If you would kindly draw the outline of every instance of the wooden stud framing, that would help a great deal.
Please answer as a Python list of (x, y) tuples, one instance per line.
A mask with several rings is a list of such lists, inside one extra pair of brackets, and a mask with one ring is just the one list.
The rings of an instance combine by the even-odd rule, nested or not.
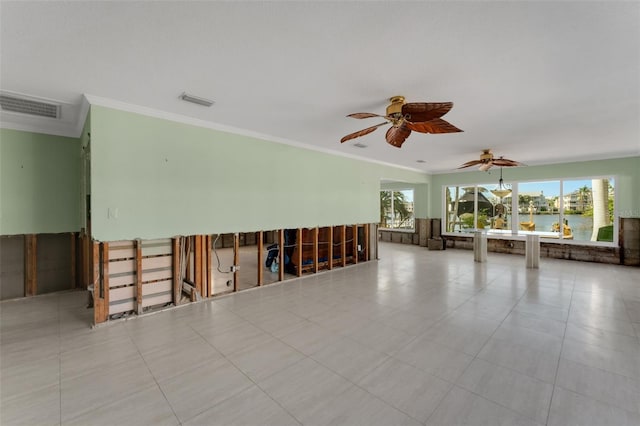
[(203, 295), (202, 288), (202, 266), (203, 262), (202, 255), (202, 235), (195, 235), (194, 254), (194, 281), (196, 290), (201, 296)]
[(346, 265), (346, 225), (342, 225), (341, 228), (341, 254), (342, 266), (345, 267)]
[(258, 286), (262, 286), (264, 277), (263, 256), (263, 231), (259, 231), (257, 234), (257, 252), (258, 250), (257, 257), (258, 264), (257, 271), (257, 282)]
[(328, 235), (328, 269), (332, 271), (333, 265), (333, 226), (331, 226), (327, 229), (329, 230)]
[(105, 321), (104, 308), (104, 302), (101, 277), (100, 278), (101, 262), (100, 254), (101, 248), (99, 243), (95, 242), (91, 246), (91, 260), (90, 262), (92, 266), (90, 280), (93, 290), (93, 295), (94, 323), (97, 324)]
[(94, 321), (96, 324), (104, 322), (108, 320), (109, 312), (109, 243), (100, 243), (94, 242), (92, 251), (93, 267), (92, 281), (94, 288)]
[(234, 288), (234, 292), (238, 290), (239, 274), (238, 270), (239, 258), (239, 245), (240, 241), (239, 234), (235, 232), (234, 237), (234, 247), (233, 264), (234, 268), (233, 277), (234, 282), (233, 284)]
[(180, 265), (181, 250), (180, 243), (180, 237), (174, 237), (172, 240), (172, 266), (173, 286), (172, 290), (173, 298), (173, 302), (176, 307), (180, 304), (181, 296), (181, 289), (182, 285)]
[(303, 242), (302, 237), (303, 239), (303, 232), (302, 228), (297, 228), (296, 235), (296, 261), (295, 259), (296, 265), (296, 275), (301, 278), (302, 274)]
[(205, 238), (205, 250), (206, 266), (204, 272), (205, 293), (203, 296), (207, 298), (211, 297), (213, 292), (214, 285), (213, 281), (212, 266), (212, 236), (208, 234)]
[(85, 232), (84, 227), (81, 231), (81, 247), (82, 269), (81, 274), (82, 278), (82, 287), (87, 288), (92, 282), (91, 275), (92, 277), (92, 246), (90, 245), (88, 236)]
[(139, 238), (134, 241), (135, 262), (136, 290), (136, 301), (135, 305), (137, 314), (140, 315), (143, 313), (143, 307), (142, 303), (143, 293), (142, 277), (143, 273), (142, 264), (142, 242)]
[(110, 299), (109, 294), (110, 287), (109, 280), (109, 242), (101, 243), (102, 249), (102, 277), (101, 277), (103, 286), (104, 312), (104, 320), (107, 321), (108, 320)]
[(71, 288), (75, 289), (79, 287), (77, 272), (77, 234), (73, 232), (70, 235), (70, 253), (71, 259), (70, 257), (71, 268), (70, 270)]
[(25, 251), (24, 255), (25, 269), (24, 281), (25, 296), (33, 296), (37, 294), (37, 236), (34, 234), (28, 234), (24, 236), (24, 247)]
[(284, 277), (284, 261), (285, 257), (284, 242), (284, 229), (281, 229), (277, 232), (279, 232), (278, 236), (279, 252), (279, 260), (278, 277), (279, 281), (283, 281)]
[(358, 263), (358, 225), (353, 225), (352, 227), (353, 241), (352, 250), (353, 248), (353, 263), (356, 264)]
[(318, 256), (319, 250), (318, 251), (319, 239), (319, 228), (315, 227), (313, 231), (313, 269), (316, 274), (319, 270), (319, 260)]
[(370, 256), (369, 245), (369, 238), (370, 224), (365, 224), (364, 227), (364, 241), (365, 261), (367, 261), (372, 260), (368, 257)]

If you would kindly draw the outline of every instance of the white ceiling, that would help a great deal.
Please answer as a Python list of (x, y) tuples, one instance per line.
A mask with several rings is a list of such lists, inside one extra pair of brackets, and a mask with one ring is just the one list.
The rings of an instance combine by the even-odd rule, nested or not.
[[(13, 2), (1, 1), (1, 90), (56, 100), (69, 104), (67, 133), (77, 132), (83, 93), (233, 128), (319, 149), (435, 173), (451, 171), (464, 162), (477, 158), (482, 148), (493, 148), (493, 153), (531, 165), (640, 155), (640, 2), (459, 2), (453, 1), (323, 2)], [(464, 133), (436, 135), (413, 133), (400, 150), (384, 141), (385, 128), (341, 145), (341, 136), (378, 123), (379, 119), (355, 120), (344, 116), (353, 112), (384, 113), (389, 97), (403, 94), (409, 102), (454, 101), (454, 109), (442, 118), (463, 129)], [(17, 119), (14, 114), (2, 113), (3, 127), (45, 129), (50, 121)], [(215, 100), (214, 107), (205, 108), (178, 100), (183, 91)], [(358, 141), (369, 146), (363, 150), (353, 146)]]

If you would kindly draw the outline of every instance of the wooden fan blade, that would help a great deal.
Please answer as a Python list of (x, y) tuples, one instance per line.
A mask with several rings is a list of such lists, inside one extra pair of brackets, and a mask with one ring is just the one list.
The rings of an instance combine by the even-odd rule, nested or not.
[(377, 125), (358, 131), (345, 136), (341, 139), (341, 143), (343, 143), (349, 140), (362, 136), (366, 135), (374, 131), (379, 127), (383, 125), (387, 124), (387, 122), (384, 122)]
[(503, 167), (511, 167), (518, 166), (522, 165), (522, 163), (512, 160), (501, 158), (497, 158), (499, 159), (493, 159), (492, 161), (493, 165)]
[(444, 120), (439, 118), (437, 118), (432, 120), (423, 122), (406, 122), (406, 124), (409, 129), (423, 133), (429, 133), (433, 134), (446, 133), (462, 132), (462, 130), (456, 127)]
[(481, 164), (484, 162), (481, 160), (474, 160), (465, 163), (459, 167), (457, 168), (460, 169), (470, 167), (476, 165)]
[(407, 103), (402, 106), (402, 113), (408, 121), (415, 122), (419, 122), (428, 121), (437, 118), (439, 118), (449, 112), (453, 106), (453, 102), (443, 102), (441, 103)]
[(371, 113), (353, 113), (346, 116), (349, 117), (358, 119), (362, 119), (376, 117), (385, 117), (380, 115)]
[(400, 148), (404, 142), (411, 133), (411, 130), (406, 127), (404, 123), (398, 127), (390, 127), (386, 134), (386, 139), (389, 144), (395, 147)]

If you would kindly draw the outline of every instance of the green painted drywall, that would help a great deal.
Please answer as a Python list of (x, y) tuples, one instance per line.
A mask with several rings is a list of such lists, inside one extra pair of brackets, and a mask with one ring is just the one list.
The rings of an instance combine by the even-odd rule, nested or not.
[(293, 227), (304, 227), (373, 222), (378, 222), (380, 178), (427, 184), (427, 174), (322, 153), (258, 139), (189, 125), (93, 105), (91, 109), (91, 161), (92, 231), (94, 238), (105, 241), (138, 238), (155, 238), (206, 233), (245, 232)]
[(78, 198), (80, 173), (79, 168), (79, 139), (4, 129), (0, 129), (0, 235), (43, 233), (74, 232), (80, 229)]
[[(507, 168), (502, 169), (505, 183), (512, 181), (525, 181), (546, 180), (566, 178), (585, 178), (601, 176), (617, 176), (615, 186), (618, 215), (622, 217), (640, 217), (640, 157), (624, 158), (548, 165)], [(492, 184), (497, 184), (499, 177), (499, 169), (493, 168), (490, 173), (477, 171), (434, 175), (431, 176), (431, 191), (429, 209), (430, 217), (442, 217), (443, 185)]]

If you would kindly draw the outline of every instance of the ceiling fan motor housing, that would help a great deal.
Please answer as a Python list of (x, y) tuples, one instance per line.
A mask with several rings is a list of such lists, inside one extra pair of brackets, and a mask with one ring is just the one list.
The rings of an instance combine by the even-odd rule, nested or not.
[(402, 116), (402, 107), (405, 103), (405, 98), (402, 96), (395, 96), (389, 99), (391, 103), (386, 109), (386, 115), (390, 117), (397, 117)]
[(480, 157), (481, 162), (482, 161), (485, 161), (493, 159), (493, 155), (491, 152), (491, 150), (483, 150), (483, 152)]

